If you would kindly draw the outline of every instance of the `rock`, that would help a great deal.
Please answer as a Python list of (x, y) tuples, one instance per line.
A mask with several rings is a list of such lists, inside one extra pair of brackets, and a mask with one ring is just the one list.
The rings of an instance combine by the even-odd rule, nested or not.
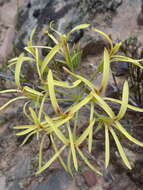
[[(130, 178), (125, 175), (123, 175), (121, 176), (115, 180), (114, 181), (109, 187), (110, 190), (137, 190), (137, 186), (129, 179)], [(140, 190), (139, 188), (138, 190)]]
[(97, 178), (96, 180), (97, 176), (96, 173), (90, 170), (88, 170), (83, 173), (83, 174), (86, 184), (90, 187), (94, 186), (97, 182)]
[(143, 178), (141, 177), (143, 174), (142, 167), (141, 167), (143, 163), (143, 161), (142, 160), (138, 160), (135, 162), (134, 169), (133, 167), (132, 171), (130, 171), (127, 173), (129, 177), (131, 180), (132, 181), (139, 186), (143, 188)]
[[(28, 39), (31, 32), (34, 27), (37, 27), (36, 36), (35, 38), (37, 42), (42, 42), (43, 40), (45, 45), (49, 41), (48, 37), (43, 34), (42, 31), (43, 29), (48, 28), (48, 24), (52, 21), (54, 21), (56, 25), (56, 29), (57, 29), (62, 33), (68, 31), (76, 25), (83, 23), (91, 23), (92, 19), (90, 18), (95, 18), (96, 14), (99, 13), (104, 13), (107, 11), (115, 11), (117, 8), (123, 2), (120, 0), (77, 0), (69, 1), (61, 0), (63, 1), (56, 0), (50, 1), (52, 0), (41, 0), (39, 3), (39, 0), (32, 0), (26, 4), (23, 8), (21, 8), (18, 14), (17, 27), (17, 31), (18, 31), (17, 35), (15, 39), (16, 46), (19, 51), (21, 51)], [(80, 36), (84, 35), (80, 33)]]
[(18, 183), (14, 182), (8, 189), (9, 190), (21, 190), (20, 185)]
[(112, 62), (111, 67), (112, 71), (113, 71), (115, 76), (119, 77), (120, 76), (125, 76), (129, 74), (129, 64), (127, 62), (115, 61), (117, 62)]
[(30, 175), (30, 157), (28, 156), (26, 156), (24, 157), (19, 158), (21, 157), (18, 158), (20, 159), (17, 163), (16, 168), (14, 173), (15, 177), (16, 178), (20, 178), (25, 177)]
[(0, 189), (3, 190), (7, 190), (6, 185), (6, 177), (4, 176), (0, 176)]
[(58, 170), (60, 171), (56, 171), (52, 174), (51, 175), (47, 181), (45, 181), (37, 183), (33, 182), (29, 188), (27, 189), (30, 190), (78, 190), (78, 188), (76, 186), (74, 181), (70, 175), (66, 172), (62, 170)]
[(137, 18), (137, 23), (140, 27), (141, 26), (143, 25), (143, 3), (142, 1), (141, 10)]
[(5, 35), (5, 38), (0, 48), (0, 57), (4, 60), (9, 57), (12, 52), (13, 46), (12, 42), (13, 43), (14, 36), (15, 34), (15, 30), (13, 25), (11, 28), (10, 26)]

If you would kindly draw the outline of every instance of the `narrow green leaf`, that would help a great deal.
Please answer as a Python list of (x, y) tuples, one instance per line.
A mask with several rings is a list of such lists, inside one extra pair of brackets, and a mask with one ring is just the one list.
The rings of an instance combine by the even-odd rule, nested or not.
[(71, 167), (71, 156), (72, 154), (71, 149), (69, 149), (67, 161), (67, 164), (69, 173), (73, 176), (72, 170)]
[(54, 21), (51, 21), (49, 25), (50, 29), (53, 31), (61, 37), (62, 34), (58, 31), (54, 29), (52, 25), (53, 25)]
[(66, 82), (54, 80), (54, 84), (55, 86), (59, 86), (65, 88), (73, 88), (77, 86), (81, 83), (81, 80), (77, 80), (70, 85)]
[(87, 128), (86, 128), (80, 137), (78, 138), (77, 139), (75, 143), (76, 145), (76, 147), (80, 145), (87, 137), (89, 134), (90, 130), (93, 126), (95, 122), (95, 118), (94, 118)]
[(91, 93), (88, 95), (82, 100), (77, 104), (75, 104), (75, 105), (70, 107), (66, 112), (71, 115), (73, 115), (75, 113), (82, 107), (89, 102), (92, 98)]
[(143, 67), (139, 62), (139, 61), (133, 59), (126, 57), (128, 58), (120, 57), (116, 57), (112, 56), (113, 58), (112, 57), (111, 62), (121, 61), (122, 62), (127, 62), (131, 63), (136, 66), (137, 66), (142, 69), (143, 69)]
[(109, 129), (114, 139), (118, 149), (120, 155), (123, 161), (128, 168), (131, 169), (131, 166), (126, 155), (120, 142), (116, 134), (112, 128)]
[(114, 112), (112, 110), (109, 106), (101, 97), (96, 94), (97, 93), (92, 92), (92, 94), (96, 99), (98, 101), (98, 105), (112, 118), (116, 117), (115, 116)]
[(102, 173), (95, 168), (88, 160), (83, 154), (77, 146), (76, 148), (77, 150), (82, 159), (89, 168), (100, 175), (102, 175)]
[(143, 142), (141, 142), (136, 139), (129, 134), (121, 124), (117, 121), (116, 121), (114, 126), (127, 138), (134, 143), (142, 147), (143, 147)]
[(49, 70), (48, 77), (48, 85), (49, 93), (52, 105), (54, 109), (55, 113), (59, 114), (60, 112), (61, 114), (61, 111), (56, 98), (54, 87), (54, 82), (52, 72), (53, 71)]
[[(34, 62), (35, 61), (34, 58), (29, 57), (25, 56), (24, 58), (23, 56), (23, 61), (30, 61)], [(12, 63), (14, 63), (12, 62), (17, 63), (19, 57), (14, 57), (16, 58), (13, 58), (7, 62)]]
[(40, 174), (42, 172), (46, 169), (56, 160), (66, 147), (66, 145), (65, 145), (55, 154), (54, 155), (49, 161), (36, 172), (36, 175)]
[(35, 48), (35, 57), (37, 70), (40, 80), (42, 80), (40, 69), (40, 62), (39, 55), (38, 48)]
[(45, 94), (43, 98), (42, 99), (42, 100), (39, 111), (38, 116), (39, 121), (41, 121), (42, 114), (45, 101), (47, 97), (47, 94)]
[(117, 118), (118, 120), (122, 119), (126, 112), (128, 105), (129, 91), (128, 83), (126, 80), (123, 87), (122, 102), (121, 107), (119, 113), (118, 112)]
[(0, 107), (0, 111), (7, 107), (8, 105), (18, 100), (25, 99), (27, 99), (27, 97), (23, 96), (19, 96), (21, 97), (17, 97), (12, 99), (7, 102), (2, 106)]
[(71, 149), (73, 160), (74, 166), (76, 170), (77, 172), (78, 170), (78, 166), (76, 154), (74, 141), (72, 132), (71, 131), (70, 126), (68, 121), (67, 125), (69, 136), (70, 143)]
[(45, 69), (49, 63), (55, 55), (60, 49), (62, 45), (61, 43), (57, 44), (56, 44), (51, 50), (45, 58), (42, 64), (41, 69), (41, 74), (43, 74)]
[(32, 102), (30, 101), (29, 101), (25, 103), (23, 107), (23, 112), (27, 118), (31, 121), (32, 121), (32, 119), (27, 112), (27, 110), (26, 109), (28, 104)]
[(91, 153), (93, 140), (93, 127), (95, 122), (92, 124), (94, 113), (94, 105), (95, 104), (91, 103), (90, 116), (90, 125), (91, 123), (89, 131), (88, 144), (88, 149), (89, 153)]
[(35, 129), (35, 125), (21, 125), (19, 126), (15, 126), (12, 128), (17, 129), (19, 130), (20, 129), (27, 129), (32, 128), (30, 129)]
[(101, 87), (99, 91), (100, 91), (100, 94), (103, 90), (104, 92), (106, 88), (109, 80), (110, 70), (110, 59), (109, 54), (106, 48), (104, 50), (104, 54), (103, 69), (103, 74), (102, 78)]
[(21, 90), (15, 89), (6, 89), (8, 90), (4, 90), (0, 91), (0, 94), (9, 93), (16, 93), (21, 92)]
[(80, 80), (86, 84), (87, 86), (93, 90), (96, 90), (96, 87), (89, 81), (83, 77), (72, 72), (67, 69), (68, 68), (63, 67), (66, 72), (67, 72), (76, 78), (80, 79)]
[[(133, 106), (129, 104), (128, 103), (128, 108), (135, 111), (139, 112), (143, 112), (143, 108), (138, 108), (140, 107)], [(117, 99), (105, 97), (104, 100), (110, 101), (113, 102), (120, 104), (122, 104), (122, 101)]]
[[(20, 132), (16, 133), (16, 136), (19, 136), (27, 134), (33, 131), (35, 128), (29, 128)], [(36, 131), (35, 130), (35, 132), (36, 132)]]
[(122, 44), (121, 41), (120, 43), (116, 43), (111, 51), (110, 55), (112, 56), (112, 55), (116, 54), (119, 50)]
[(69, 35), (77, 30), (88, 28), (90, 25), (91, 24), (82, 24), (80, 25), (79, 25), (73, 28), (68, 34)]
[(33, 95), (39, 96), (43, 96), (44, 95), (40, 92), (27, 86), (24, 86), (23, 91), (23, 93), (29, 93)]
[(111, 47), (111, 50), (113, 48), (113, 44), (111, 38), (105, 33), (95, 28), (92, 28), (92, 30), (100, 34), (106, 38), (109, 43)]
[(69, 141), (68, 140), (62, 133), (58, 128), (57, 126), (56, 128), (56, 124), (55, 126), (51, 118), (48, 117), (48, 115), (45, 115), (45, 118), (47, 122), (55, 133), (60, 140), (66, 145), (67, 145)]
[(44, 33), (48, 35), (50, 39), (51, 38), (55, 44), (58, 44), (58, 42), (56, 38), (51, 34), (50, 34), (48, 30), (45, 30)]
[(32, 108), (33, 107), (29, 107), (29, 110), (32, 117), (36, 126), (37, 124), (39, 126), (40, 123), (36, 113)]
[(46, 136), (48, 135), (45, 133), (42, 138), (41, 140), (39, 152), (39, 170), (41, 168), (42, 164), (42, 160), (43, 148)]
[(107, 168), (109, 164), (110, 156), (110, 147), (109, 136), (109, 132), (108, 127), (109, 126), (105, 125), (105, 168)]
[(20, 85), (20, 75), (22, 63), (23, 63), (24, 53), (20, 54), (20, 56), (18, 58), (15, 69), (15, 82), (18, 88), (22, 87)]
[(29, 133), (25, 138), (20, 146), (22, 146), (27, 142), (30, 137), (36, 133), (36, 131), (33, 131)]
[[(61, 164), (65, 170), (66, 171), (68, 171), (68, 169), (62, 157), (59, 155), (59, 160)], [(53, 135), (50, 135), (53, 146), (53, 147), (55, 151), (56, 154), (58, 151), (58, 149), (54, 140), (52, 136)]]

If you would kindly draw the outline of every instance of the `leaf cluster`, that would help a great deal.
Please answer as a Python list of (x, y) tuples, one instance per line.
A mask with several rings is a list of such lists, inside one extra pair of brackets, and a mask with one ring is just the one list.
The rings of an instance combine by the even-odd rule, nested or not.
[[(88, 152), (91, 153), (93, 148), (93, 135), (95, 135), (97, 131), (102, 130), (105, 135), (105, 167), (108, 167), (110, 160), (110, 141), (111, 135), (115, 142), (117, 149), (124, 164), (130, 169), (132, 167), (125, 153), (118, 136), (119, 132), (124, 135), (127, 139), (140, 146), (143, 146), (143, 143), (139, 141), (130, 135), (120, 122), (126, 113), (127, 109), (131, 109), (139, 112), (143, 112), (143, 109), (133, 106), (128, 103), (129, 97), (129, 88), (128, 81), (125, 81), (122, 93), (122, 99), (120, 100), (104, 96), (104, 92), (106, 91), (111, 70), (110, 67), (111, 63), (119, 61), (123, 62), (127, 62), (131, 64), (135, 67), (143, 68), (140, 62), (143, 60), (136, 60), (126, 56), (122, 56), (117, 54), (122, 43), (113, 44), (112, 39), (105, 33), (95, 28), (91, 28), (89, 24), (83, 24), (75, 27), (67, 34), (62, 34), (55, 30), (50, 23), (51, 29), (55, 35), (51, 34), (48, 30), (44, 31), (54, 43), (54, 47), (42, 46), (33, 46), (33, 36), (35, 32), (34, 29), (25, 48), (25, 53), (21, 53), (18, 57), (11, 59), (9, 67), (14, 67), (15, 71), (15, 83), (17, 88), (0, 91), (0, 94), (7, 93), (17, 93), (17, 97), (10, 100), (0, 107), (1, 111), (10, 104), (18, 100), (24, 100), (23, 107), (23, 111), (27, 118), (30, 120), (31, 124), (22, 125), (12, 127), (16, 130), (21, 130), (16, 133), (17, 136), (26, 135), (22, 145), (26, 143), (29, 138), (33, 135), (37, 135), (37, 140), (40, 141), (39, 156), (39, 168), (36, 174), (39, 174), (49, 167), (58, 158), (65, 170), (72, 174), (73, 172), (73, 168), (78, 171), (80, 159), (90, 168), (99, 174), (103, 175), (88, 159), (84, 153), (81, 145), (85, 143)], [(109, 42), (109, 47), (104, 49), (102, 62), (99, 65), (97, 70), (102, 73), (102, 79), (99, 87), (95, 86), (92, 81), (87, 79), (76, 72), (76, 69), (80, 62), (81, 52), (79, 44), (75, 44), (71, 47), (69, 46), (68, 41), (70, 35), (77, 30), (89, 28), (104, 37)], [(37, 88), (21, 85), (22, 66), (23, 64), (34, 64), (38, 77)], [(63, 67), (64, 72), (71, 76), (71, 82), (69, 83), (60, 79), (49, 67), (49, 63), (55, 61), (59, 64), (64, 63), (65, 67)], [(53, 150), (53, 156), (45, 163), (43, 163), (43, 147), (46, 138), (50, 138)], [(81, 134), (78, 134), (80, 118), (79, 114), (83, 108), (89, 112), (88, 125)], [(119, 104), (120, 106), (118, 113), (116, 115), (108, 102), (113, 102)], [(80, 93), (73, 95), (64, 90), (67, 89), (80, 89)], [(41, 49), (46, 49), (50, 52), (43, 58), (40, 53)], [(48, 106), (52, 107), (54, 112), (52, 115), (47, 113)], [(61, 105), (66, 102), (70, 102), (70, 105), (64, 109)], [(102, 110), (102, 114), (98, 111), (97, 106)], [(63, 98), (59, 98), (62, 93)], [(62, 157), (66, 154), (67, 158)]]

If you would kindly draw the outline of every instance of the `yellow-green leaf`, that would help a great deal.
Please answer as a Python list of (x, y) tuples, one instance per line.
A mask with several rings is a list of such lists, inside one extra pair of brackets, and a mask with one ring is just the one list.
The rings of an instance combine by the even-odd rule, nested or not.
[(20, 85), (20, 75), (22, 63), (23, 63), (24, 53), (22, 53), (18, 58), (15, 69), (15, 82), (18, 88), (22, 87)]
[(88, 28), (90, 25), (91, 24), (82, 24), (80, 25), (79, 25), (73, 28), (68, 34), (69, 35), (77, 30)]
[(92, 124), (94, 113), (94, 105), (95, 104), (91, 103), (90, 116), (90, 126), (89, 131), (88, 144), (88, 149), (89, 153), (91, 153), (93, 140), (93, 127), (95, 122), (95, 120), (93, 124)]
[(36, 131), (33, 131), (29, 133), (25, 138), (20, 146), (22, 146), (27, 142), (30, 137), (36, 133)]
[(86, 139), (89, 134), (90, 130), (93, 126), (95, 122), (95, 119), (92, 120), (92, 121), (87, 128), (86, 128), (81, 136), (77, 138), (76, 143), (75, 141), (76, 147), (78, 146)]
[(39, 152), (39, 170), (41, 168), (42, 164), (42, 158), (43, 148), (46, 136), (48, 135), (45, 133), (42, 138), (41, 140)]
[(49, 93), (52, 105), (54, 109), (54, 110), (57, 114), (61, 113), (61, 111), (56, 98), (54, 87), (54, 82), (52, 72), (53, 71), (49, 70), (48, 77), (48, 85)]
[(60, 49), (62, 45), (61, 43), (57, 44), (51, 49), (51, 50), (46, 57), (45, 57), (41, 67), (41, 74), (43, 74), (45, 69), (49, 63), (55, 55)]
[(55, 86), (59, 86), (65, 88), (73, 88), (77, 86), (81, 83), (81, 80), (77, 80), (70, 85), (66, 82), (54, 80), (54, 84)]
[(111, 51), (110, 55), (112, 56), (112, 55), (116, 54), (119, 50), (122, 44), (121, 41), (120, 43), (116, 43)]
[(29, 101), (25, 103), (23, 107), (23, 112), (27, 118), (31, 121), (32, 121), (32, 119), (27, 112), (26, 108), (27, 106), (31, 101)]
[(126, 112), (128, 105), (129, 91), (128, 83), (126, 80), (123, 87), (122, 102), (121, 107), (119, 113), (118, 112), (117, 118), (118, 120), (122, 119)]
[(58, 44), (58, 42), (56, 38), (51, 34), (50, 34), (48, 30), (44, 30), (44, 33), (48, 35), (50, 39), (51, 38), (55, 44)]
[(45, 94), (42, 100), (39, 111), (38, 116), (39, 122), (41, 120), (43, 109), (45, 101), (47, 97), (47, 94)]
[(32, 108), (33, 107), (29, 107), (29, 110), (34, 121), (35, 125), (39, 125), (40, 123), (36, 113)]
[(80, 79), (80, 80), (86, 84), (87, 86), (93, 90), (96, 90), (96, 87), (89, 81), (83, 77), (74, 73), (73, 73), (66, 68), (64, 66), (64, 70), (76, 78)]
[(73, 135), (70, 128), (69, 122), (68, 121), (67, 125), (69, 136), (70, 144), (72, 155), (74, 166), (76, 170), (77, 172), (78, 170), (78, 166), (76, 154), (74, 142)]
[(92, 30), (100, 34), (106, 38), (109, 43), (111, 47), (111, 50), (113, 48), (113, 44), (111, 38), (105, 33), (95, 28), (92, 28)]
[(105, 127), (105, 168), (107, 168), (109, 164), (110, 156), (110, 147), (109, 134), (108, 126), (106, 124)]
[(44, 95), (40, 92), (34, 89), (27, 86), (24, 86), (23, 91), (23, 93), (27, 93), (38, 96), (42, 96)]
[[(36, 128), (29, 128), (27, 129), (22, 131), (15, 134), (18, 136), (24, 135), (29, 133), (35, 129)], [(35, 130), (35, 132), (36, 132), (36, 131)]]
[(40, 62), (39, 55), (38, 48), (35, 49), (35, 54), (36, 64), (37, 70), (40, 80), (42, 80), (40, 69)]
[(89, 168), (100, 175), (102, 175), (102, 173), (95, 168), (88, 160), (83, 154), (78, 147), (76, 148), (83, 161), (84, 161)]
[(33, 129), (35, 129), (35, 125), (21, 125), (19, 126), (15, 126), (12, 128), (17, 129), (19, 130), (20, 129), (30, 129), (28, 128)]
[(120, 142), (116, 134), (112, 128), (109, 129), (114, 139), (118, 149), (120, 155), (123, 161), (128, 168), (131, 169), (131, 166), (126, 155)]
[(92, 92), (92, 94), (96, 99), (98, 101), (98, 105), (112, 118), (116, 117), (115, 116), (114, 112), (112, 110), (109, 106), (101, 97), (96, 94), (97, 93)]
[(92, 98), (91, 94), (88, 95), (82, 100), (77, 104), (76, 104), (73, 106), (69, 108), (67, 112), (71, 115), (72, 115), (76, 112), (82, 107), (89, 102)]
[(21, 97), (17, 97), (12, 99), (7, 102), (2, 106), (0, 107), (0, 111), (7, 107), (8, 105), (18, 100), (25, 99), (27, 98), (24, 96), (19, 96)]
[(113, 56), (112, 57), (111, 62), (114, 62), (119, 61), (132, 63), (132, 64), (141, 68), (142, 70), (143, 68), (143, 67), (139, 62), (139, 61), (133, 59), (128, 57), (117, 55)]
[(71, 158), (72, 152), (71, 154), (71, 149), (69, 149), (67, 161), (68, 170), (71, 175), (73, 176), (71, 166)]
[(124, 134), (124, 136), (134, 143), (142, 147), (143, 147), (143, 142), (141, 142), (136, 139), (129, 134), (125, 129), (126, 128), (122, 128), (124, 127), (117, 121), (116, 121), (114, 126), (123, 134)]
[(67, 145), (69, 141), (68, 140), (58, 128), (57, 126), (56, 128), (56, 126), (52, 120), (52, 119), (47, 116), (49, 115), (45, 115), (45, 118), (47, 122), (55, 133), (60, 140), (66, 145)]
[(36, 175), (40, 174), (42, 172), (50, 166), (59, 156), (63, 151), (64, 150), (66, 146), (64, 145), (58, 152), (53, 155), (55, 156), (51, 156), (53, 157), (43, 166), (36, 172)]
[(106, 48), (104, 50), (104, 54), (103, 69), (103, 73), (102, 80), (101, 84), (100, 93), (106, 89), (109, 79), (110, 71), (110, 59), (109, 54)]
[(8, 90), (4, 90), (0, 91), (0, 94), (7, 93), (16, 93), (21, 92), (21, 90), (15, 89), (6, 89)]
[[(68, 169), (62, 157), (59, 155), (59, 160), (61, 164), (64, 168), (67, 172), (68, 170)], [(51, 134), (50, 136), (53, 146), (53, 147), (55, 151), (56, 154), (58, 151), (58, 149), (54, 140)]]
[[(143, 108), (138, 108), (140, 107), (133, 106), (129, 104), (128, 103), (128, 108), (135, 111), (139, 112), (143, 112)], [(105, 97), (104, 100), (110, 101), (113, 102), (120, 104), (122, 104), (122, 101), (117, 99)]]

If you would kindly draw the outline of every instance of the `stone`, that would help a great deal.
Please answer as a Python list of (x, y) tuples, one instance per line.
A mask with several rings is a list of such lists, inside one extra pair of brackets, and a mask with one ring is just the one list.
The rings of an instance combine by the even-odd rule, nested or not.
[(97, 182), (97, 178), (96, 180), (97, 176), (96, 173), (90, 170), (88, 170), (83, 173), (83, 174), (86, 184), (90, 187), (94, 186)]
[(6, 185), (6, 177), (4, 176), (0, 176), (0, 190), (7, 190)]
[(8, 27), (10, 28), (6, 31), (5, 38), (0, 48), (0, 55), (1, 59), (5, 60), (5, 59), (9, 57), (12, 52), (13, 48), (13, 43), (12, 45), (15, 33), (15, 31), (14, 26), (10, 26), (12, 27)]
[(109, 187), (110, 190), (138, 190), (136, 189), (141, 190), (140, 188), (138, 189), (136, 185), (129, 179), (130, 178), (125, 175), (123, 175), (119, 177), (115, 180), (114, 181)]
[(8, 189), (9, 190), (21, 190), (20, 185), (18, 183), (14, 182)]
[[(105, 13), (105, 12), (113, 9), (115, 10), (121, 5), (122, 1), (112, 0), (105, 0), (107, 1), (99, 0), (75, 0), (69, 1), (61, 0), (63, 1), (56, 0), (50, 1), (52, 0), (41, 0), (39, 3), (39, 0), (32, 0), (29, 2), (19, 10), (18, 14), (18, 18), (16, 27), (18, 32), (18, 34), (15, 38), (16, 45), (20, 52), (26, 43), (33, 28), (37, 27), (36, 33), (36, 37), (35, 38), (37, 42), (44, 40), (45, 45), (49, 40), (42, 32), (43, 29), (48, 28), (48, 24), (52, 21), (54, 21), (57, 29), (62, 33), (69, 31), (70, 29), (79, 24), (84, 23), (91, 23), (92, 19), (90, 18), (95, 18), (96, 14), (101, 13)], [(78, 41), (80, 39), (79, 37), (83, 36), (83, 34), (81, 31), (79, 35), (78, 33)]]
[(28, 190), (78, 190), (78, 188), (76, 186), (74, 181), (70, 175), (66, 172), (62, 170), (57, 170), (59, 171), (56, 171), (52, 174), (51, 175), (47, 181), (39, 182), (40, 183), (34, 182), (30, 185), (32, 186), (29, 186)]
[(28, 156), (24, 156), (26, 157), (21, 157), (21, 161), (20, 159), (16, 166), (15, 173), (14, 171), (15, 178), (20, 178), (25, 177), (30, 175), (30, 157)]

